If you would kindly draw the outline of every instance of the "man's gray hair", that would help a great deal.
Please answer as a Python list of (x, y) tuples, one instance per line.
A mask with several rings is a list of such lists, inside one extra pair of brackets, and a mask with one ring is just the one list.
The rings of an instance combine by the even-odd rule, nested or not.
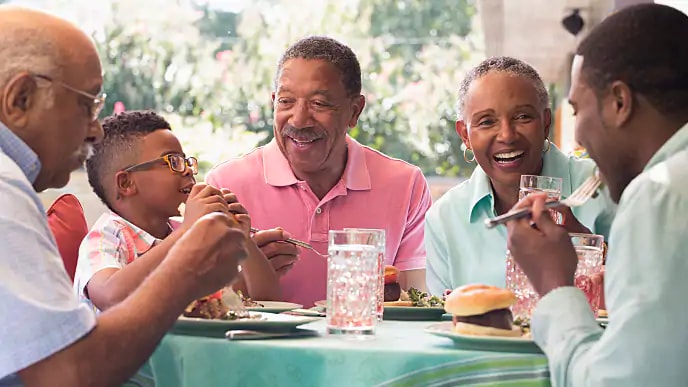
[(54, 40), (48, 37), (47, 32), (37, 32), (36, 28), (27, 28), (19, 26), (14, 26), (7, 28), (0, 28), (0, 88), (4, 87), (11, 78), (19, 73), (24, 71), (36, 74), (46, 75), (55, 78), (61, 78), (63, 68), (60, 51)]
[(503, 56), (488, 58), (469, 71), (461, 83), (459, 89), (456, 107), (457, 115), (457, 120), (465, 120), (464, 112), (467, 93), (472, 83), (476, 80), (490, 73), (495, 72), (504, 73), (517, 76), (522, 76), (531, 80), (536, 90), (539, 103), (543, 109), (549, 106), (549, 99), (547, 90), (540, 76), (534, 68), (523, 61), (510, 57)]
[(291, 59), (299, 58), (309, 60), (324, 60), (334, 65), (339, 71), (342, 77), (342, 81), (349, 96), (355, 96), (360, 94), (362, 86), (360, 65), (356, 56), (350, 48), (337, 40), (323, 36), (311, 36), (299, 40), (288, 48), (279, 60), (274, 81), (274, 88), (276, 91), (279, 75), (285, 62)]

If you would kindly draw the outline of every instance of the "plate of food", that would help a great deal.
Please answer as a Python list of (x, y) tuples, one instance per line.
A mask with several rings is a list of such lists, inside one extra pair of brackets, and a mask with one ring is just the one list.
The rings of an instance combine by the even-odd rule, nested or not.
[(383, 320), (426, 321), (439, 321), (445, 312), (444, 307), (444, 302), (441, 298), (434, 296), (430, 296), (426, 293), (414, 288), (409, 288), (408, 291), (402, 290), (398, 281), (399, 270), (396, 267), (387, 265), (384, 270), (384, 309)]
[(222, 298), (225, 304), (232, 305), (240, 301), (245, 309), (251, 311), (274, 313), (279, 313), (296, 309), (302, 308), (303, 305), (294, 303), (277, 301), (257, 301), (246, 296), (239, 290), (235, 291), (229, 287), (222, 290)]
[(179, 317), (172, 331), (179, 333), (199, 333), (207, 335), (224, 337), (224, 331), (231, 330), (286, 331), (295, 329), (302, 324), (320, 320), (316, 317), (299, 316), (244, 310), (231, 310), (223, 300), (221, 292), (193, 301), (185, 310), (183, 315)]
[(299, 309), (303, 307), (303, 305), (294, 303), (287, 302), (273, 301), (251, 301), (249, 302), (244, 302), (244, 306), (245, 306), (247, 310), (252, 311), (274, 313), (281, 313), (286, 311), (290, 311), (295, 309)]
[(451, 339), (458, 348), (474, 350), (482, 350), (506, 352), (537, 353), (542, 352), (532, 339), (528, 330), (518, 325), (514, 325), (513, 317), (509, 308), (516, 300), (515, 294), (508, 290), (486, 285), (466, 285), (456, 289), (446, 297), (444, 308), (454, 316), (451, 322), (443, 322), (431, 325), (424, 331), (434, 335)]

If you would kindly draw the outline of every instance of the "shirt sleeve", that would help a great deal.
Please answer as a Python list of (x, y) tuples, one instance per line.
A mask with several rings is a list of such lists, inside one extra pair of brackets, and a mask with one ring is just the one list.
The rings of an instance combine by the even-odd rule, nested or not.
[(449, 271), (448, 263), (449, 259), (447, 249), (446, 239), (442, 227), (441, 222), (437, 217), (437, 213), (436, 209), (430, 209), (426, 215), (425, 224), (425, 246), (427, 257), (426, 279), (428, 291), (433, 295), (440, 296), (444, 294), (445, 289), (452, 289), (448, 276)]
[(685, 360), (688, 356), (688, 314), (685, 310), (685, 296), (688, 292), (688, 281), (684, 278), (688, 270), (688, 260), (684, 257), (688, 247), (688, 237), (684, 217), (688, 210), (688, 198), (680, 193), (673, 193), (664, 185), (646, 179), (632, 182), (627, 188), (612, 229), (608, 263), (605, 276), (606, 307), (609, 313), (609, 324), (605, 331), (597, 327), (583, 293), (576, 288), (562, 288), (554, 290), (541, 299), (534, 312), (532, 320), (533, 336), (548, 357), (554, 386), (651, 386), (656, 385), (675, 386), (688, 384), (688, 370), (685, 366)]
[(75, 277), (74, 286), (80, 296), (84, 298), (88, 298), (86, 288), (88, 283), (95, 273), (107, 268), (121, 269), (125, 266), (128, 255), (128, 251), (124, 242), (122, 232), (115, 222), (110, 221), (102, 226), (93, 228), (82, 242), (79, 251), (79, 255)]
[(69, 278), (65, 270), (38, 199), (27, 181), (3, 176), (0, 180), (0, 246), (2, 246), (0, 262), (0, 363), (0, 379), (23, 369), (70, 345), (91, 331), (95, 325), (95, 316), (88, 307), (78, 302), (72, 291)]
[(414, 179), (407, 220), (399, 248), (394, 261), (394, 265), (401, 271), (420, 269), (425, 269), (426, 263), (426, 257), (424, 245), (424, 225), (425, 215), (432, 203), (430, 191), (426, 181), (420, 170), (416, 170)]

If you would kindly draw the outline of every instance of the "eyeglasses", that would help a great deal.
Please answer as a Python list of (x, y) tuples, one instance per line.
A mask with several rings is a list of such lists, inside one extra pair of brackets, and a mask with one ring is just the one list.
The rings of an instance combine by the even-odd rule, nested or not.
[(34, 77), (58, 84), (66, 89), (88, 98), (92, 100), (89, 109), (90, 116), (93, 121), (97, 120), (99, 115), (103, 109), (107, 95), (103, 91), (97, 96), (73, 87), (63, 82), (54, 79), (49, 76), (40, 74), (33, 74)]
[(190, 168), (194, 176), (198, 173), (198, 160), (194, 157), (183, 158), (185, 156), (178, 154), (167, 154), (159, 158), (141, 163), (132, 165), (121, 170), (127, 172), (144, 169), (160, 163), (161, 160), (165, 162), (170, 170), (175, 173), (182, 173), (186, 172), (186, 167)]

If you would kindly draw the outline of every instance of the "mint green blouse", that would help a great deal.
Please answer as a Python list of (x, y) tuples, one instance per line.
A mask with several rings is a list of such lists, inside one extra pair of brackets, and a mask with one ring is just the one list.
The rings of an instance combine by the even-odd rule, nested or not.
[[(446, 289), (452, 289), (468, 283), (482, 283), (505, 288), (506, 274), (506, 226), (499, 226), (493, 229), (487, 229), (484, 225), (485, 219), (496, 216), (492, 189), (489, 178), (478, 165), (470, 178), (450, 190), (437, 200), (426, 214), (425, 227), (425, 244), (427, 256), (427, 265), (426, 276), (428, 289), (432, 294), (439, 295)], [(579, 159), (565, 154), (552, 145), (551, 150), (543, 154), (543, 166), (542, 175), (562, 178), (562, 199), (567, 197), (593, 173), (595, 165), (591, 159)], [(573, 212), (577, 219), (594, 233), (604, 235), (607, 240), (616, 207), (605, 189), (602, 194), (580, 207), (574, 208)]]

